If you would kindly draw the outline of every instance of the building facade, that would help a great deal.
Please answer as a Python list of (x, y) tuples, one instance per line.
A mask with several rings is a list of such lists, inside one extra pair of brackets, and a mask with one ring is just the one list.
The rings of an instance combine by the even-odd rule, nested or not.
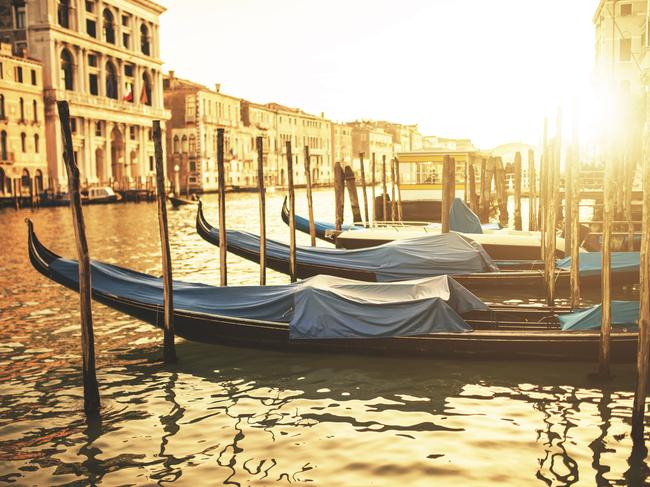
[(152, 134), (152, 121), (168, 119), (168, 115), (163, 107), (161, 62), (159, 50), (159, 16), (166, 9), (150, 0), (34, 0), (24, 4), (11, 0), (0, 0), (4, 4), (2, 26), (8, 25), (7, 15), (11, 16), (14, 30), (0, 30), (0, 36), (10, 36), (15, 52), (26, 50), (30, 56), (42, 62), (48, 166), (50, 177), (63, 188), (67, 180), (62, 157), (63, 149), (60, 124), (56, 107), (56, 100), (68, 100), (70, 109), (74, 151), (83, 183), (133, 188), (152, 180), (155, 173)]
[(41, 63), (28, 59), (13, 56), (10, 44), (0, 43), (0, 197), (39, 195), (47, 186), (47, 164), (45, 144), (45, 130), (42, 73)]
[[(376, 181), (381, 181), (383, 159), (386, 159), (387, 177), (390, 178), (391, 161), (395, 154), (393, 143), (393, 136), (372, 122), (351, 122), (349, 125), (352, 130), (351, 134), (352, 138), (353, 169), (358, 178), (360, 175), (360, 164), (359, 153), (363, 152), (367, 161), (372, 161), (374, 156), (375, 161), (375, 177)], [(366, 178), (371, 179), (372, 176), (370, 168), (372, 163), (368, 162), (366, 166)]]
[(332, 147), (331, 154), (332, 152), (333, 163), (339, 162), (344, 169), (346, 166), (351, 165), (355, 156), (353, 153), (352, 134), (352, 127), (346, 124), (332, 122), (331, 124), (332, 136), (331, 134)]

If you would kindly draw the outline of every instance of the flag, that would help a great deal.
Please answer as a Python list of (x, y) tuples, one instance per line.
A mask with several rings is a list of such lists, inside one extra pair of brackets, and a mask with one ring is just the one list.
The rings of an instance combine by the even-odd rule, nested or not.
[(133, 102), (134, 97), (133, 96), (133, 87), (132, 83), (126, 83), (125, 92), (124, 96), (123, 97), (123, 101)]

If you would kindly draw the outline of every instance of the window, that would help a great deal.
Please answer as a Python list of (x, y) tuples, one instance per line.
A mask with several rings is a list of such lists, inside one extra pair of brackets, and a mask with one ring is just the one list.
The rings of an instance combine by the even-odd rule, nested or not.
[(6, 118), (5, 113), (5, 100), (4, 95), (0, 94), (0, 120)]
[(89, 74), (89, 90), (91, 94), (92, 95), (96, 96), (99, 94), (98, 87), (98, 78), (97, 74), (93, 73)]
[(89, 54), (88, 57), (88, 62), (89, 66), (93, 67), (97, 67), (97, 55), (93, 54)]
[(38, 105), (36, 100), (33, 100), (33, 120), (34, 122), (38, 122)]
[(25, 27), (25, 6), (23, 5), (21, 6), (16, 6), (14, 7), (15, 11), (15, 23), (16, 29), (24, 29)]
[(133, 77), (134, 68), (133, 64), (128, 64), (128, 63), (124, 65), (124, 72), (125, 76), (132, 77)]
[(32, 85), (36, 86), (37, 84), (37, 77), (36, 72), (33, 68), (31, 71), (31, 81)]
[(16, 66), (16, 81), (20, 82), (21, 84), (23, 81), (23, 74), (22, 67), (18, 66), (17, 68)]
[(76, 133), (77, 131), (77, 127), (76, 118), (72, 118), (71, 116), (70, 121), (71, 131), (72, 133)]
[(3, 65), (0, 61), (0, 79), (3, 79), (4, 78), (3, 69)]
[(122, 38), (122, 44), (124, 48), (129, 49), (130, 47), (130, 34), (126, 33), (123, 33)]
[(130, 22), (130, 16), (128, 15), (122, 15), (122, 24), (123, 26), (128, 27)]
[(179, 151), (179, 138), (176, 134), (173, 139), (173, 153), (178, 153)]
[(23, 122), (25, 121), (24, 103), (24, 99), (22, 97), (19, 99), (20, 113), (20, 121)]
[(152, 105), (152, 92), (150, 79), (148, 73), (144, 72), (143, 74), (142, 81), (143, 82), (141, 95), (140, 96), (140, 103), (150, 106)]
[(115, 66), (109, 61), (106, 65), (106, 96), (113, 99), (118, 99), (117, 86), (117, 74)]
[(21, 149), (24, 154), (26, 151), (26, 135), (23, 131), (21, 134)]
[(68, 91), (74, 90), (74, 83), (73, 79), (74, 73), (74, 69), (72, 55), (68, 49), (64, 49), (61, 54), (61, 83)]
[(153, 156), (149, 156), (149, 170), (152, 171), (154, 170), (154, 160)]
[(100, 121), (96, 121), (95, 124), (95, 136), (101, 137), (102, 135), (102, 125)]
[(36, 133), (34, 136), (34, 144), (35, 152), (38, 153), (40, 152), (39, 137), (38, 133), (37, 135)]
[(135, 140), (136, 138), (136, 129), (134, 126), (130, 126), (129, 128), (129, 132), (130, 140)]
[(191, 172), (195, 172), (196, 170), (196, 162), (194, 161), (190, 161), (189, 164), (189, 169)]
[(141, 45), (141, 52), (146, 55), (150, 55), (150, 46), (149, 31), (146, 25), (142, 24), (140, 29)]
[(621, 38), (619, 48), (619, 60), (624, 62), (627, 61), (631, 61), (631, 38)]
[(189, 151), (190, 153), (194, 153), (196, 150), (196, 141), (194, 135), (190, 135), (189, 140)]
[(625, 4), (621, 4), (620, 7), (620, 16), (628, 16), (632, 15), (632, 5), (631, 3), (627, 3)]
[(9, 160), (8, 159), (7, 146), (7, 135), (6, 131), (3, 130), (0, 134), (0, 160), (5, 161)]
[(70, 4), (69, 0), (59, 0), (58, 4), (57, 15), (58, 23), (61, 27), (68, 28), (70, 27), (69, 18), (70, 20)]
[(104, 40), (108, 43), (115, 44), (115, 33), (114, 18), (112, 13), (108, 9), (104, 9), (103, 14), (103, 26)]
[(88, 35), (94, 38), (97, 38), (97, 36), (96, 21), (92, 19), (86, 19), (86, 31)]
[(86, 12), (94, 13), (95, 9), (95, 2), (91, 0), (86, 0), (85, 3), (85, 8)]
[(148, 140), (151, 141), (153, 140), (152, 130), (150, 129), (148, 129), (147, 132), (148, 136)]

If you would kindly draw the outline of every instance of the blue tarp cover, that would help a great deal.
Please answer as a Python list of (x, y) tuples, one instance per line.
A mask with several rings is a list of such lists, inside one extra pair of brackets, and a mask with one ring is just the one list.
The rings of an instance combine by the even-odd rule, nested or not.
[(453, 231), (464, 233), (471, 233), (482, 234), (483, 230), (481, 223), (478, 217), (465, 203), (461, 198), (454, 198), (449, 213), (449, 228)]
[[(595, 306), (582, 310), (563, 315), (558, 316), (560, 321), (562, 330), (582, 330), (599, 329), (601, 325), (602, 309), (602, 303)], [(640, 305), (639, 301), (612, 301), (612, 325), (617, 326), (625, 326), (635, 328), (639, 319), (640, 309)]]
[[(328, 230), (336, 230), (336, 226), (330, 223), (319, 221), (315, 221), (314, 223), (316, 234), (323, 238)], [(305, 233), (309, 233), (309, 220), (306, 218), (295, 214), (295, 220), (296, 229)], [(345, 224), (341, 226), (343, 231), (351, 230), (355, 230), (364, 228), (365, 227), (349, 224)]]
[[(453, 332), (472, 331), (458, 313), (489, 308), (474, 295), (447, 275), (397, 283), (369, 283), (328, 276), (317, 276), (297, 283), (286, 285), (219, 287), (204, 284), (174, 281), (174, 309), (208, 315), (281, 322), (289, 322), (291, 338), (320, 338), (409, 336), (437, 332)], [(124, 298), (147, 304), (163, 305), (163, 279), (108, 264), (92, 261), (91, 266), (93, 289), (111, 296)], [(52, 272), (70, 283), (78, 283), (78, 266), (76, 261), (58, 259), (51, 263)]]
[[(611, 267), (612, 272), (625, 272), (638, 271), (640, 264), (640, 252), (612, 252)], [(601, 273), (602, 267), (602, 256), (601, 252), (585, 252), (579, 254), (579, 274), (583, 276), (597, 275)], [(570, 270), (571, 266), (571, 256), (558, 260), (556, 264), (559, 269)]]
[[(414, 238), (392, 241), (379, 246), (353, 250), (316, 247), (298, 246), (296, 250), (297, 263), (324, 265), (348, 269), (356, 269), (374, 272), (378, 281), (385, 282), (414, 279), (447, 274), (464, 274), (485, 272), (499, 270), (480, 244), (458, 233), (451, 232), (446, 234), (426, 235)], [(233, 230), (227, 230), (228, 245), (235, 245), (257, 254), (260, 247), (260, 236), (247, 232)], [(266, 240), (266, 258), (274, 258), (289, 261), (289, 246), (273, 240)], [(210, 232), (214, 240), (218, 241), (219, 229), (212, 227)]]

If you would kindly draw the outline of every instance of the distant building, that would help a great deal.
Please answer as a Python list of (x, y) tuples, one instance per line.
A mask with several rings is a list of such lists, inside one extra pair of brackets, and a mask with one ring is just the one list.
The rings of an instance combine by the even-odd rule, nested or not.
[[(363, 152), (369, 162), (366, 167), (370, 168), (373, 157), (375, 161), (375, 177), (377, 181), (381, 180), (384, 158), (386, 162), (387, 179), (390, 179), (390, 175), (391, 161), (395, 154), (393, 144), (393, 136), (385, 131), (372, 122), (362, 121), (348, 123), (352, 130), (352, 150), (354, 158), (353, 167), (354, 172), (359, 174), (360, 168), (358, 153)], [(371, 171), (366, 171), (367, 178), (372, 178)]]
[(519, 142), (514, 142), (500, 145), (486, 152), (493, 157), (500, 157), (505, 167), (510, 179), (512, 179), (513, 173), (513, 167), (517, 152), (520, 153), (522, 165), (522, 187), (526, 190), (529, 186), (529, 152), (532, 151), (532, 155), (535, 168), (536, 182), (539, 178), (540, 156), (542, 155), (531, 145)]
[(34, 194), (40, 194), (47, 185), (47, 165), (45, 141), (45, 125), (42, 78), (42, 65), (30, 59), (13, 56), (10, 44), (0, 43), (0, 197), (14, 196), (17, 192), (23, 196)]
[(48, 163), (50, 176), (64, 187), (67, 180), (62, 158), (63, 148), (59, 119), (55, 104), (56, 100), (68, 100), (70, 108), (74, 150), (83, 182), (98, 184), (138, 185), (154, 175), (154, 151), (151, 136), (152, 121), (168, 118), (163, 106), (161, 62), (159, 50), (159, 17), (166, 9), (150, 0), (114, 0), (109, 3), (98, 0), (75, 1), (71, 0), (35, 0), (28, 2), (17, 0), (0, 0), (0, 38), (6, 38), (13, 43), (14, 53), (25, 52), (42, 63)]
[[(346, 165), (351, 165), (354, 158), (360, 156), (357, 154), (353, 154), (352, 133), (352, 127), (343, 123), (336, 123), (332, 122), (331, 124), (332, 136), (331, 134), (332, 147), (331, 154), (332, 152), (333, 163), (339, 162), (344, 169)], [(368, 159), (368, 154), (365, 154), (366, 162)]]

